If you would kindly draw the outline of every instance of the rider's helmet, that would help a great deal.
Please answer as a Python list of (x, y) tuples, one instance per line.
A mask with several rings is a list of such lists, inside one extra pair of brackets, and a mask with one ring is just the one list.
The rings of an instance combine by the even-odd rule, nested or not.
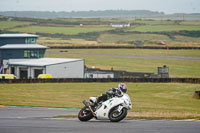
[(124, 93), (126, 93), (127, 89), (127, 87), (125, 83), (121, 83), (118, 85), (118, 89)]

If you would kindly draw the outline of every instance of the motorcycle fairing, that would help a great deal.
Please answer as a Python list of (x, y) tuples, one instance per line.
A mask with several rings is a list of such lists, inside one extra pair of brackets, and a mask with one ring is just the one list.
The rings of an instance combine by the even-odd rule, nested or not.
[(95, 112), (97, 119), (108, 119), (108, 115), (109, 115), (111, 109), (119, 105), (124, 103), (124, 100), (123, 100), (119, 98), (115, 97), (113, 98), (108, 100), (102, 103), (102, 106), (97, 110)]

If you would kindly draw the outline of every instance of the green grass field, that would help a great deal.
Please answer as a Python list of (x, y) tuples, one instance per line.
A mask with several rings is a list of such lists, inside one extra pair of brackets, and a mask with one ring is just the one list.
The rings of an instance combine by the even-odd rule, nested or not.
[(183, 36), (175, 36), (175, 40), (178, 42), (182, 42), (189, 43), (189, 44), (193, 42), (194, 43), (199, 43), (200, 42), (200, 38), (189, 37)]
[(131, 22), (134, 24), (139, 24), (152, 25), (174, 25), (175, 23), (175, 21), (169, 21), (155, 20), (135, 20)]
[[(187, 119), (191, 118), (196, 119), (200, 119), (200, 99), (194, 99), (193, 96), (194, 91), (200, 89), (200, 84), (190, 84), (168, 83), (127, 83), (128, 88), (128, 92), (127, 92), (130, 96), (133, 104), (133, 108), (131, 111), (136, 113), (138, 118), (140, 116), (148, 115), (148, 117), (152, 117), (155, 115), (165, 118), (183, 119)], [(10, 105), (31, 106), (50, 107), (79, 108), (83, 107), (82, 100), (88, 100), (90, 96), (98, 96), (102, 93), (105, 93), (105, 91), (112, 87), (116, 87), (118, 83), (44, 83), (39, 84), (0, 84), (0, 105)]]
[(38, 40), (38, 44), (41, 44), (47, 46), (135, 46), (134, 42), (138, 40), (140, 40), (143, 42), (143, 46), (161, 46), (156, 44), (158, 43), (156, 42), (165, 41), (167, 45), (167, 46), (172, 47), (199, 47), (200, 38), (194, 37), (178, 36), (174, 36), (174, 38), (173, 40), (169, 38), (169, 37), (165, 35), (153, 34), (140, 34), (134, 33), (136, 34), (131, 33), (127, 34), (116, 34), (106, 33), (104, 34), (100, 34), (100, 35), (95, 42), (95, 40), (91, 41), (90, 39), (90, 41), (83, 39), (71, 39), (67, 40), (59, 38), (41, 37)]
[(196, 57), (200, 57), (200, 53), (199, 50), (149, 50), (127, 49), (90, 49), (86, 50), (82, 49), (74, 49), (66, 50), (69, 52), (58, 52), (62, 50), (56, 49), (49, 49), (46, 53), (46, 57), (67, 58), (82, 58), (85, 60), (85, 64), (90, 67), (94, 66), (98, 68), (107, 69), (111, 69), (113, 66), (114, 70), (124, 70), (132, 72), (148, 72), (153, 73), (151, 72), (157, 73), (157, 67), (165, 65), (169, 66), (170, 70), (170, 76), (173, 77), (200, 77), (200, 73), (199, 69), (200, 63), (199, 61), (177, 60), (159, 59), (143, 58), (139, 58), (117, 57), (112, 57), (108, 55), (106, 56), (84, 55), (85, 52), (85, 54), (92, 53), (102, 54), (111, 53), (121, 54), (144, 55), (158, 55), (167, 56), (165, 55), (172, 56), (179, 56)]
[[(158, 46), (157, 43), (158, 42), (162, 41), (166, 42), (167, 46), (174, 46), (178, 47), (183, 46), (199, 46), (200, 38), (196, 37), (192, 37), (182, 36), (180, 35), (174, 36), (174, 39), (172, 39), (165, 35), (154, 34), (144, 33), (140, 34), (134, 33), (130, 33), (128, 34), (103, 34), (98, 37), (97, 42), (102, 43), (117, 43), (115, 44), (125, 43), (134, 42), (139, 40), (143, 42), (143, 46)], [(133, 46), (134, 44), (132, 43), (131, 45)]]
[(0, 21), (0, 30), (2, 30), (8, 28), (12, 28), (13, 27), (26, 25), (31, 24), (31, 22), (27, 22), (13, 21)]
[(139, 40), (145, 42), (146, 40), (148, 44), (150, 41), (155, 43), (161, 41), (161, 40), (167, 42), (171, 41), (172, 40), (168, 37), (164, 35), (150, 34), (138, 34), (134, 33), (130, 34), (131, 33), (127, 34), (103, 34), (99, 37), (97, 41), (101, 43), (127, 43), (131, 41), (135, 41)]
[[(156, 46), (157, 42), (164, 41), (169, 46), (175, 47), (184, 46), (189, 47), (187, 46), (199, 47), (199, 37), (191, 37), (195, 35), (191, 33), (191, 36), (175, 35), (168, 36), (163, 34), (156, 33), (152, 34), (146, 32), (169, 32), (180, 31), (184, 30), (187, 31), (200, 31), (200, 21), (178, 21), (144, 20), (133, 20), (129, 19), (125, 20), (117, 19), (82, 19), (70, 18), (68, 19), (57, 19), (49, 21), (43, 20), (39, 20), (31, 22), (15, 21), (0, 21), (0, 30), (3, 30), (3, 33), (10, 32), (30, 33), (34, 34), (39, 33), (44, 33), (49, 34), (44, 37), (51, 37), (50, 33), (51, 34), (57, 34), (57, 38), (51, 38), (51, 39), (58, 40), (53, 43), (47, 43), (50, 41), (43, 40), (41, 43), (47, 46), (64, 46), (68, 45), (73, 46), (114, 46), (112, 45), (119, 46), (125, 46), (134, 45), (135, 41), (139, 40), (143, 41), (143, 46)], [(118, 28), (114, 28), (110, 27), (110, 23), (114, 23), (117, 22), (129, 22), (132, 24), (130, 28), (123, 28), (119, 30)], [(74, 37), (70, 36), (65, 38), (58, 34), (69, 35), (75, 35)], [(86, 33), (91, 32), (98, 32), (98, 34), (90, 35)], [(58, 39), (68, 39), (63, 42), (70, 42), (68, 43), (58, 43), (62, 41)], [(83, 42), (73, 41), (72, 40), (76, 39), (80, 40), (81, 38)], [(85, 23), (83, 27), (77, 26), (81, 23)], [(138, 33), (132, 33), (135, 32), (144, 32), (140, 34)], [(91, 43), (86, 41), (94, 41)], [(28, 25), (33, 23), (35, 25)], [(106, 32), (111, 30), (111, 32)], [(82, 35), (78, 34), (82, 33)]]
[(99, 32), (104, 31), (111, 30), (114, 28), (108, 27), (101, 27), (95, 26), (79, 27), (80, 26), (74, 27), (61, 27), (45, 26), (28, 26), (30, 27), (17, 28), (10, 30), (13, 31), (21, 32), (36, 33), (36, 32), (43, 33), (55, 34), (57, 33), (69, 35), (75, 35), (81, 33), (95, 32)]
[(179, 24), (184, 25), (195, 25), (200, 26), (200, 21), (183, 21)]
[(184, 30), (189, 31), (198, 31), (200, 30), (200, 26), (192, 25), (146, 25), (142, 26), (135, 26), (135, 27), (133, 26), (130, 31), (134, 31), (145, 32), (156, 32), (171, 31), (180, 31)]

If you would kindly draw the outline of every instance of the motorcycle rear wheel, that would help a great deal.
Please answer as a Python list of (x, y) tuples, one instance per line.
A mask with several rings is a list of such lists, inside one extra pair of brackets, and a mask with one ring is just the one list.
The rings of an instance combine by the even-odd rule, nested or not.
[(112, 110), (111, 111), (109, 114), (109, 118), (111, 122), (118, 122), (122, 120), (126, 117), (127, 113), (127, 109), (125, 108), (122, 109), (121, 112), (118, 112), (117, 108), (119, 107), (117, 107)]
[(82, 108), (79, 112), (78, 117), (80, 121), (88, 121), (94, 117), (92, 113), (88, 107), (86, 107)]

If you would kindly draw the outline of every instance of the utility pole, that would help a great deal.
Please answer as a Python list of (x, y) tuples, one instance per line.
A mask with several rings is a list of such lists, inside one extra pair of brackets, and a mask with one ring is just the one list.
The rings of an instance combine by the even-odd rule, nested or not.
[(184, 17), (185, 14), (183, 12), (183, 22), (185, 19), (185, 15)]

